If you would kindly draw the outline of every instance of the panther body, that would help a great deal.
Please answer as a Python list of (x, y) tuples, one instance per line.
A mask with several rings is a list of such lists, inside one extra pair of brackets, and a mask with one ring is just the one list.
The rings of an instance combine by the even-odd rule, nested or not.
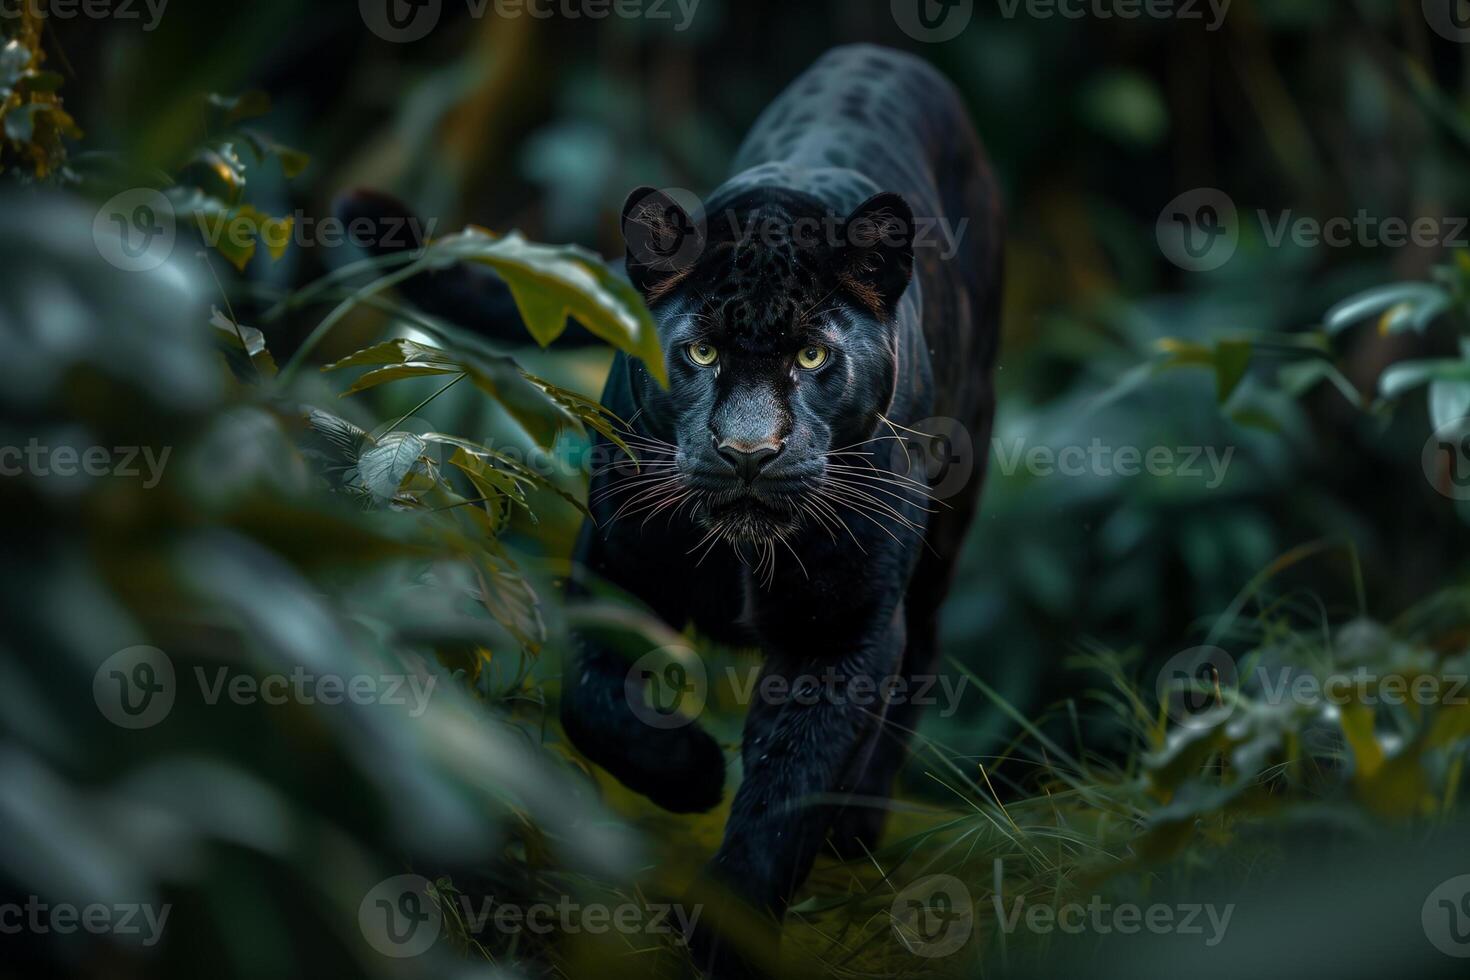
[[(790, 679), (835, 672), (843, 681), (930, 672), (937, 661), (937, 615), (979, 496), (994, 403), (991, 375), (998, 344), (1002, 233), (998, 194), (981, 146), (953, 87), (925, 62), (891, 50), (859, 45), (833, 50), (793, 83), (762, 115), (739, 152), (733, 177), (711, 194), (701, 214), (650, 188), (633, 193), (625, 212), (629, 276), (646, 296), (664, 341), (672, 388), (662, 391), (641, 362), (618, 355), (602, 398), (606, 407), (631, 423), (646, 467), (611, 466), (592, 480), (593, 519), (584, 525), (575, 560), (579, 570), (636, 595), (676, 631), (691, 623), (715, 640), (761, 647), (765, 674)], [(843, 854), (876, 842), (886, 798), (917, 717), (909, 704), (879, 710), (758, 701), (749, 711), (742, 748), (743, 776), (711, 874), (755, 907), (780, 915), (826, 838)], [(724, 793), (724, 754), (698, 725), (658, 729), (641, 723), (628, 701), (627, 659), (581, 636), (564, 684), (562, 722), (575, 745), (629, 786), (671, 810), (708, 810)], [(938, 417), (953, 420), (979, 449), (970, 480), (936, 507), (902, 481), (923, 473), (891, 472), (893, 439)], [(818, 501), (851, 464), (879, 468), (866, 498), (842, 489)], [(740, 959), (715, 936), (698, 943), (704, 964), (715, 972)], [(818, 237), (764, 231), (822, 228)]]

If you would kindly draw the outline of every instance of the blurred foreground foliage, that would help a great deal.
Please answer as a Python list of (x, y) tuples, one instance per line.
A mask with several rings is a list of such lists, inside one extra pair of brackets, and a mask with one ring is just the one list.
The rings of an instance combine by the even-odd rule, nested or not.
[[(607, 354), (502, 349), (399, 305), (390, 288), (400, 277), (456, 259), (484, 262), (517, 287), (532, 342), (549, 343), (571, 310), (602, 339), (652, 357), (644, 313), (590, 251), (468, 229), (395, 262), (345, 262), (327, 248), (290, 248), (298, 218), (358, 179), (396, 186), (432, 214), (487, 213), (538, 238), (617, 250), (616, 205), (639, 182), (713, 187), (748, 121), (783, 82), (836, 40), (897, 37), (885, 4), (706, 4), (708, 29), (670, 37), (638, 22), (574, 36), (580, 25), (459, 19), (420, 46), (372, 43), (352, 6), (178, 4), (151, 39), (91, 28), (75, 38), (86, 98), (67, 101), (98, 146), (130, 149), (120, 160), (60, 151), (69, 128), (32, 24), (0, 58), (6, 175), (83, 184), (93, 201), (25, 193), (0, 200), (0, 444), (168, 449), (162, 482), (55, 476), (0, 479), (8, 524), (0, 688), (0, 878), (7, 892), (78, 902), (173, 901), (174, 917), (159, 949), (76, 935), (23, 938), (9, 967), (100, 976), (235, 976), (682, 975), (666, 937), (476, 932), (457, 917), (458, 901), (639, 903), (677, 895), (715, 844), (724, 811), (693, 819), (656, 812), (562, 749), (549, 710), (567, 620), (599, 623), (637, 651), (673, 640), (616, 600), (570, 611), (554, 599), (577, 522), (582, 481), (523, 468), (528, 448), (574, 453), (588, 430), (617, 429), (593, 404)], [(985, 505), (946, 613), (944, 647), (970, 691), (954, 714), (928, 713), (884, 845), (865, 862), (820, 862), (787, 930), (792, 973), (805, 976), (1148, 975), (1435, 975), (1453, 964), (1426, 945), (1419, 910), (1434, 883), (1470, 869), (1462, 807), (1467, 717), (1457, 704), (1284, 703), (1282, 677), (1442, 678), (1446, 694), (1466, 669), (1465, 520), (1422, 469), (1424, 438), (1465, 406), (1466, 262), (1455, 253), (1271, 248), (1247, 225), (1238, 257), (1216, 273), (1182, 276), (1159, 258), (1152, 223), (1164, 201), (1191, 185), (1220, 184), (1243, 204), (1407, 215), (1466, 207), (1464, 56), (1433, 44), (1414, 2), (1238, 2), (1223, 31), (994, 16), (928, 54), (965, 89), (1006, 184), (1013, 229), (999, 420)], [(1053, 905), (1107, 901), (1235, 903), (1227, 938), (1006, 933), (1011, 901)], [(381, 704), (206, 705), (192, 678), (222, 666), (241, 674), (404, 675), (435, 684), (425, 712)], [(1000, 465), (998, 449), (1087, 445), (1230, 451), (1223, 479), (1045, 477)], [(176, 259), (151, 273), (122, 273), (99, 260), (92, 237), (95, 201), (139, 185), (163, 191), (181, 220)], [(423, 875), (446, 920), (442, 939), (425, 957), (392, 961), (366, 946), (357, 913), (375, 883), (405, 871)], [(167, 652), (181, 685), (170, 717), (143, 731), (119, 730), (98, 710), (93, 682), (113, 654), (145, 643)], [(968, 888), (974, 937), (949, 957), (917, 956), (896, 901), (938, 872)], [(1196, 642), (1227, 651), (1243, 683), (1197, 676), (1204, 712), (1179, 723), (1156, 687), (1157, 664)], [(734, 692), (718, 689), (705, 721), (728, 746), (740, 732)], [(222, 288), (191, 250), (206, 240), (225, 261)], [(709, 651), (709, 667), (749, 665), (739, 652)]]

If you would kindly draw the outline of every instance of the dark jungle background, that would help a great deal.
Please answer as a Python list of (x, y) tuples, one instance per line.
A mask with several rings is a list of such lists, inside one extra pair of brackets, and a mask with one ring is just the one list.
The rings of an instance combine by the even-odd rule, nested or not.
[[(569, 623), (606, 631), (636, 653), (677, 641), (699, 647), (712, 683), (702, 721), (733, 748), (742, 715), (724, 669), (748, 670), (752, 656), (669, 635), (619, 595), (568, 608), (559, 594), (586, 493), (585, 450), (614, 346), (639, 353), (636, 300), (610, 276), (567, 278), (586, 253), (505, 245), (512, 230), (534, 243), (579, 245), (620, 264), (622, 200), (641, 184), (710, 191), (764, 104), (830, 46), (871, 41), (923, 55), (959, 86), (994, 162), (1009, 212), (999, 411), (984, 502), (944, 619), (945, 672), (962, 694), (927, 713), (882, 846), (865, 862), (820, 861), (787, 921), (781, 969), (799, 976), (1462, 976), (1470, 941), (1470, 853), (1463, 784), (1470, 706), (1449, 694), (1470, 667), (1470, 584), (1459, 421), (1470, 407), (1470, 76), (1470, 14), (1458, 0), (1234, 0), (1221, 20), (1202, 2), (1187, 16), (1101, 17), (1127, 3), (1041, 7), (976, 0), (966, 29), (939, 43), (906, 33), (887, 0), (700, 0), (691, 17), (510, 16), (447, 0), (435, 28), (408, 44), (376, 34), (358, 3), (172, 1), (154, 18), (0, 3), (0, 445), (52, 452), (0, 478), (5, 523), (0, 652), (0, 904), (170, 908), (161, 933), (26, 925), (0, 911), (0, 975), (127, 977), (668, 976), (689, 970), (676, 933), (648, 927), (648, 906), (678, 901), (717, 842), (724, 815), (667, 815), (583, 764), (560, 736), (555, 707)], [(403, 263), (375, 262), (320, 231), (341, 191), (365, 185), (408, 200), (448, 250), (494, 269), (555, 312), (509, 340), (425, 319), (391, 289)], [(435, 678), (425, 711), (390, 705), (208, 701), (193, 678), (242, 675)], [(1004, 926), (1016, 898), (1030, 907), (1230, 905), (1227, 931)], [(135, 217), (139, 190), (158, 191), (177, 215), (178, 242), (161, 266), (130, 272), (102, 247), (116, 214)], [(102, 706), (109, 676), (158, 667), (161, 650), (178, 683), (166, 719), (130, 728)], [(637, 909), (638, 928), (531, 930), (474, 920), (485, 903)], [(1156, 474), (1014, 465), (1018, 452), (1099, 445), (1198, 461)], [(415, 874), (431, 943), (407, 956), (372, 930), (380, 882)], [(158, 478), (67, 475), (54, 447), (168, 447)], [(1223, 192), (1233, 253), (1197, 272), (1168, 245), (1176, 213), (1205, 222)], [(1273, 697), (1249, 680), (1256, 667), (1319, 679), (1357, 670), (1370, 679), (1343, 702)], [(1158, 683), (1205, 646), (1236, 668), (1206, 675), (1208, 711), (1182, 717)], [(1328, 243), (1276, 229), (1366, 215), (1373, 230)], [(595, 343), (541, 347), (567, 308), (590, 310)], [(905, 898), (957, 885), (940, 926), (904, 921)], [(1433, 678), (1436, 697), (1405, 705), (1377, 695), (1386, 678)], [(1388, 220), (1431, 222), (1420, 241), (1384, 244)], [(197, 229), (214, 220), (246, 234), (211, 247)]]

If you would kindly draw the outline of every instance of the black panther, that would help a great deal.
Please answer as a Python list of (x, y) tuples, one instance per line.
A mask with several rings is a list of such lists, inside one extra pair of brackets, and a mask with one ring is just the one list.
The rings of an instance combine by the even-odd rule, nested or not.
[[(887, 798), (917, 719), (914, 704), (844, 696), (890, 676), (914, 677), (937, 669), (937, 621), (961, 543), (977, 507), (994, 407), (992, 372), (998, 348), (1002, 254), (1001, 205), (984, 151), (954, 87), (919, 58), (877, 47), (833, 49), (788, 87), (761, 116), (738, 153), (733, 176), (696, 209), (649, 187), (632, 192), (623, 211), (628, 276), (645, 297), (660, 331), (671, 386), (662, 389), (640, 361), (618, 354), (603, 392), (603, 405), (629, 423), (627, 443), (639, 460), (597, 471), (574, 562), (580, 576), (605, 580), (639, 598), (676, 631), (689, 626), (717, 641), (760, 648), (763, 676), (821, 688), (753, 700), (741, 744), (742, 777), (710, 876), (755, 909), (779, 918), (826, 840), (838, 855), (859, 855), (877, 842)], [(721, 801), (727, 776), (723, 751), (697, 724), (657, 728), (640, 721), (626, 657), (582, 635), (564, 673), (561, 721), (575, 747), (627, 785), (673, 812), (707, 811)], [(934, 419), (954, 420), (981, 450), (968, 483), (938, 503), (908, 454), (921, 451)], [(697, 961), (716, 975), (744, 972), (742, 957), (714, 931), (695, 937)], [(491, 287), (451, 275), (440, 287), (451, 310)], [(420, 284), (415, 299), (432, 307), (434, 287)]]
[[(603, 394), (604, 405), (632, 423), (640, 467), (612, 467), (593, 479), (594, 514), (577, 545), (578, 566), (638, 596), (676, 630), (689, 623), (716, 640), (760, 647), (765, 675), (824, 680), (816, 696), (753, 700), (741, 745), (743, 775), (711, 873), (756, 907), (780, 915), (828, 834), (839, 855), (859, 854), (876, 842), (887, 797), (916, 720), (912, 704), (894, 703), (885, 711), (841, 695), (856, 679), (921, 674), (937, 669), (937, 617), (979, 495), (984, 459), (962, 491), (935, 505), (893, 444), (925, 420), (948, 417), (966, 428), (974, 446), (987, 447), (994, 408), (992, 370), (998, 347), (1002, 239), (1000, 200), (981, 145), (953, 86), (921, 59), (876, 47), (832, 50), (792, 84), (761, 116), (738, 154), (733, 177), (711, 194), (701, 216), (656, 190), (635, 190), (623, 211), (629, 274), (654, 312), (666, 353), (671, 388), (662, 391), (642, 364), (619, 355)], [(721, 800), (725, 779), (722, 750), (698, 725), (658, 729), (642, 723), (628, 702), (626, 660), (584, 639), (563, 685), (562, 724), (579, 749), (630, 787), (673, 811), (704, 810)], [(707, 936), (696, 950), (716, 972), (733, 957)]]

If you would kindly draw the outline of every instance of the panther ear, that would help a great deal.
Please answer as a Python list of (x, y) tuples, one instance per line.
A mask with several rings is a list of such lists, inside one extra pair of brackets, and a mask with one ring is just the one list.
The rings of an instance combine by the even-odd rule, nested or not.
[(891, 319), (911, 278), (914, 260), (914, 220), (912, 210), (903, 197), (895, 193), (881, 193), (860, 204), (847, 219), (845, 241), (839, 278), (842, 285), (877, 316)]
[(704, 249), (706, 238), (704, 215), (696, 200), (691, 201), (693, 209), (687, 208), (667, 192), (650, 187), (640, 187), (631, 193), (624, 205), (621, 224), (627, 251), (627, 270), (634, 285), (652, 302), (664, 296), (685, 278)]

